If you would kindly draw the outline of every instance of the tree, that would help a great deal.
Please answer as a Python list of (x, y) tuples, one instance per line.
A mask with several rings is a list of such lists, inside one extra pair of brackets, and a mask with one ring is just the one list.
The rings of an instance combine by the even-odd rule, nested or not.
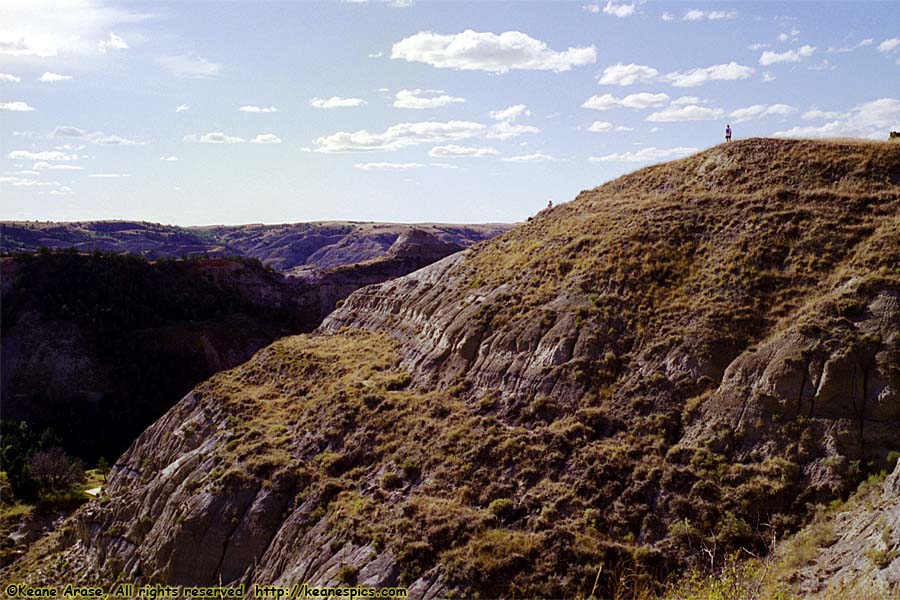
[(79, 459), (71, 459), (59, 446), (35, 452), (28, 461), (29, 468), (32, 479), (40, 486), (42, 492), (64, 492), (71, 488), (75, 483), (83, 482), (85, 478), (83, 465)]

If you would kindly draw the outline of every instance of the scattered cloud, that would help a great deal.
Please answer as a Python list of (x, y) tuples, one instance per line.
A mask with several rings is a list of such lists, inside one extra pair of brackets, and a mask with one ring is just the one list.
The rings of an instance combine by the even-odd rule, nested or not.
[(740, 122), (772, 116), (784, 116), (796, 112), (797, 109), (787, 104), (773, 104), (771, 105), (759, 104), (754, 105), (734, 110), (730, 115), (734, 122)]
[(211, 132), (203, 135), (195, 134), (191, 134), (184, 136), (183, 141), (191, 143), (204, 143), (227, 144), (243, 143), (245, 141), (243, 138), (235, 136), (229, 136), (222, 132)]
[(222, 65), (194, 55), (190, 52), (185, 54), (165, 56), (160, 56), (155, 59), (156, 64), (164, 68), (174, 75), (181, 77), (200, 79), (214, 77), (220, 73)]
[(660, 17), (662, 21), (669, 22), (673, 21), (677, 18), (674, 15), (668, 12), (663, 12)]
[(40, 82), (49, 83), (55, 83), (55, 82), (71, 80), (73, 76), (59, 74), (50, 72), (44, 72), (39, 79)]
[(824, 111), (820, 110), (813, 106), (812, 108), (801, 115), (802, 120), (813, 120), (834, 119), (840, 116), (840, 113), (831, 111)]
[(7, 184), (16, 187), (48, 187), (59, 186), (61, 183), (54, 181), (44, 181), (14, 176), (6, 176), (4, 177), (0, 177), (0, 183)]
[(52, 0), (30, 0), (12, 1), (8, 0), (3, 3), (3, 16), (0, 25), (0, 54), (16, 57), (52, 57), (68, 54), (100, 54), (106, 49), (100, 45), (103, 40), (112, 41), (110, 30), (116, 26), (135, 24), (152, 18), (154, 14), (135, 12), (124, 6), (116, 6), (112, 3), (93, 0), (82, 0), (63, 2)]
[(864, 47), (870, 46), (874, 44), (874, 38), (867, 38), (862, 40), (856, 44), (848, 46), (836, 47), (829, 47), (826, 52), (833, 53), (846, 53), (851, 52), (859, 48)]
[(748, 49), (755, 51), (771, 47), (771, 44), (767, 43), (755, 43), (748, 46)]
[(615, 153), (603, 156), (588, 158), (589, 162), (650, 162), (683, 157), (697, 152), (698, 148), (688, 147), (679, 147), (668, 149), (661, 149), (654, 147), (648, 147), (636, 152)]
[(733, 62), (715, 65), (708, 67), (696, 68), (683, 72), (674, 72), (664, 76), (674, 87), (695, 87), (711, 81), (730, 81), (747, 79), (755, 73), (755, 68)]
[(121, 50), (128, 49), (129, 47), (126, 41), (121, 37), (111, 32), (110, 32), (108, 40), (101, 40), (98, 44), (98, 49), (101, 54), (105, 54), (108, 50)]
[(531, 116), (531, 111), (523, 104), (516, 104), (501, 110), (491, 111), (489, 114), (490, 117), (498, 121), (514, 122), (519, 116), (526, 117)]
[(540, 152), (536, 152), (531, 154), (513, 156), (500, 159), (505, 162), (514, 162), (518, 163), (531, 162), (545, 162), (556, 161), (557, 159), (549, 155)]
[(419, 163), (376, 162), (354, 163), (355, 168), (367, 171), (381, 170), (386, 171), (403, 171), (425, 167), (426, 165)]
[(162, 161), (171, 162), (175, 162), (180, 160), (179, 157), (172, 155), (168, 155), (166, 156), (161, 156), (160, 159)]
[(633, 128), (622, 126), (614, 126), (612, 123), (603, 121), (595, 121), (588, 127), (587, 131), (598, 133), (632, 131)]
[(888, 53), (900, 48), (900, 38), (889, 38), (881, 42), (878, 46), (878, 50), (883, 53)]
[(582, 8), (585, 11), (594, 14), (598, 14), (602, 10), (600, 5), (596, 3), (591, 3), (593, 4), (583, 5)]
[(634, 14), (636, 5), (635, 3), (625, 3), (615, 4), (612, 0), (608, 0), (603, 9), (603, 13), (620, 18), (628, 17)]
[(808, 67), (809, 70), (818, 71), (829, 71), (836, 70), (837, 66), (833, 64), (827, 59), (824, 59), (817, 64)]
[(391, 58), (428, 64), (438, 68), (447, 68), (459, 70), (479, 70), (497, 73), (505, 73), (511, 70), (547, 70), (556, 72), (569, 71), (572, 67), (596, 63), (596, 50), (594, 46), (584, 47), (571, 47), (564, 51), (554, 51), (543, 42), (518, 31), (509, 31), (499, 34), (466, 30), (462, 33), (447, 35), (437, 34), (429, 31), (421, 32), (395, 43), (392, 48)]
[(900, 130), (900, 100), (893, 98), (883, 98), (857, 105), (846, 113), (838, 115), (830, 121), (820, 126), (811, 126), (795, 127), (788, 130), (775, 132), (774, 137), (861, 137), (877, 139), (883, 138), (888, 130)]
[(645, 120), (651, 122), (677, 122), (707, 120), (713, 120), (721, 118), (724, 114), (723, 109), (699, 106), (690, 104), (682, 106), (671, 106), (661, 111), (655, 112), (648, 116)]
[(181, 104), (176, 107), (175, 111), (176, 113), (181, 112), (189, 111), (191, 107), (185, 104)]
[(709, 101), (696, 96), (682, 96), (671, 101), (671, 105), (680, 106), (695, 104), (707, 104)]
[(664, 93), (654, 93), (642, 92), (643, 93), (632, 94), (620, 99), (611, 94), (595, 95), (590, 98), (582, 104), (582, 108), (587, 108), (595, 110), (608, 110), (619, 107), (624, 107), (636, 109), (643, 109), (662, 106), (666, 104), (669, 100), (669, 96)]
[(763, 74), (762, 81), (765, 82), (770, 82), (775, 80), (776, 78), (771, 72), (767, 71), (766, 70)]
[(529, 125), (513, 124), (509, 121), (501, 121), (492, 126), (485, 136), (489, 139), (497, 139), (504, 140), (514, 138), (524, 134), (537, 133), (540, 131), (537, 127)]
[(814, 46), (806, 45), (799, 48), (779, 53), (772, 51), (764, 51), (759, 58), (759, 64), (763, 66), (767, 66), (780, 63), (792, 63), (799, 62), (815, 53), (816, 49)]
[(145, 145), (150, 142), (129, 139), (116, 135), (108, 135), (101, 132), (87, 132), (74, 126), (57, 126), (50, 135), (54, 138), (73, 138), (99, 145), (120, 145), (124, 146)]
[(25, 102), (19, 101), (10, 102), (0, 103), (0, 110), (12, 111), (16, 112), (20, 112), (35, 111), (34, 107), (30, 106)]
[(102, 178), (109, 179), (129, 177), (131, 174), (117, 173), (95, 173), (87, 175), (88, 177), (95, 178)]
[(800, 32), (798, 28), (793, 28), (789, 31), (780, 33), (778, 36), (778, 40), (781, 42), (794, 42), (798, 41)]
[(734, 10), (726, 11), (706, 11), (695, 9), (693, 9), (686, 12), (682, 19), (686, 21), (698, 21), (707, 20), (711, 21), (724, 20), (730, 20), (736, 18), (738, 13)]
[(314, 143), (318, 145), (315, 151), (329, 153), (379, 151), (391, 151), (418, 144), (458, 140), (470, 138), (486, 133), (487, 128), (484, 124), (466, 121), (400, 123), (389, 127), (384, 132), (374, 132), (367, 130), (361, 130), (354, 132), (339, 132), (314, 139)]
[(249, 141), (250, 143), (269, 144), (278, 144), (282, 143), (282, 139), (274, 134), (259, 134)]
[(431, 109), (445, 106), (456, 103), (464, 103), (466, 99), (459, 97), (455, 97), (444, 94), (442, 90), (402, 89), (397, 92), (395, 98), (393, 105), (396, 108), (419, 109)]
[(49, 194), (54, 195), (69, 195), (73, 193), (72, 187), (67, 186), (61, 186), (53, 190), (49, 191)]
[(9, 153), (8, 157), (12, 159), (32, 160), (41, 161), (74, 161), (84, 157), (73, 154), (68, 154), (58, 151), (45, 151), (33, 152), (25, 150), (16, 150)]
[(33, 163), (32, 170), (36, 171), (43, 170), (82, 170), (81, 166), (65, 164), (56, 164), (44, 161)]
[(269, 107), (262, 107), (249, 105), (239, 107), (239, 111), (243, 112), (252, 113), (273, 113), (278, 112), (279, 109), (273, 106)]
[(646, 83), (656, 81), (659, 76), (659, 72), (654, 68), (648, 66), (635, 64), (625, 64), (620, 63), (605, 68), (603, 74), (597, 82), (601, 85), (610, 85), (629, 86), (638, 83)]
[(326, 109), (358, 107), (368, 104), (365, 100), (358, 98), (347, 98), (336, 96), (326, 99), (316, 97), (310, 100), (310, 105), (316, 108)]
[(5, 82), (13, 83), (17, 83), (21, 82), (21, 78), (13, 75), (4, 73), (0, 73), (0, 81)]
[(431, 149), (428, 153), (430, 157), (437, 158), (474, 157), (485, 157), (498, 155), (499, 153), (494, 147), (481, 147), (465, 146), (450, 144), (451, 145), (436, 146)]

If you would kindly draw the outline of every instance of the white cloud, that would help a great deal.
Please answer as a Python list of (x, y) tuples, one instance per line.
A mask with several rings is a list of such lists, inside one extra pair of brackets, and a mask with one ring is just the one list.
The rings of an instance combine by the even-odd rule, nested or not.
[(593, 96), (583, 103), (581, 107), (597, 110), (609, 110), (618, 107), (624, 107), (638, 109), (643, 109), (662, 106), (669, 101), (669, 96), (664, 93), (652, 94), (654, 93), (641, 92), (643, 93), (632, 94), (620, 99), (611, 94), (597, 95)]
[(754, 68), (733, 62), (725, 64), (720, 64), (702, 68), (695, 68), (685, 72), (674, 72), (665, 76), (666, 80), (671, 82), (674, 87), (695, 87), (711, 81), (729, 81), (746, 79), (752, 76), (755, 72)]
[(380, 52), (371, 53), (367, 54), (368, 58), (380, 58), (384, 56), (383, 52), (379, 51)]
[(18, 112), (35, 111), (34, 107), (31, 106), (24, 102), (20, 101), (16, 101), (14, 102), (10, 102), (0, 103), (0, 110), (13, 111)]
[(671, 101), (671, 105), (680, 106), (695, 104), (705, 104), (710, 101), (694, 96), (682, 96)]
[(895, 131), (900, 130), (900, 100), (893, 98), (883, 98), (861, 104), (856, 106), (846, 113), (820, 126), (795, 127), (785, 131), (774, 132), (774, 137), (860, 137), (876, 139), (882, 139), (889, 130)]
[(40, 82), (49, 83), (53, 83), (61, 81), (71, 80), (73, 76), (63, 75), (59, 74), (50, 72), (44, 72), (39, 79)]
[(181, 112), (189, 111), (191, 107), (185, 104), (181, 104), (176, 107), (175, 111), (176, 113)]
[(770, 82), (775, 80), (777, 78), (771, 73), (772, 72), (767, 71), (763, 72), (763, 76), (762, 81), (765, 82)]
[(616, 4), (611, 0), (608, 0), (603, 9), (603, 12), (616, 17), (623, 18), (630, 16), (635, 12), (635, 3), (627, 4), (626, 3)]
[(771, 47), (771, 44), (765, 43), (755, 43), (748, 46), (748, 50), (749, 49), (753, 51), (757, 51), (762, 49)]
[(274, 134), (259, 134), (249, 141), (250, 143), (271, 144), (278, 144), (282, 143), (282, 139)]
[(367, 104), (367, 102), (359, 98), (346, 98), (335, 96), (327, 99), (319, 98), (314, 98), (310, 100), (310, 105), (316, 108), (326, 109), (341, 108), (359, 107)]
[(43, 161), (72, 161), (84, 158), (74, 154), (68, 154), (58, 151), (47, 151), (33, 152), (25, 150), (16, 150), (9, 153), (8, 157), (12, 159), (32, 160)]
[(588, 162), (649, 162), (683, 157), (698, 152), (697, 148), (689, 147), (679, 147), (668, 149), (661, 149), (654, 147), (649, 147), (636, 152), (616, 153), (598, 157), (590, 157)]
[(719, 20), (730, 20), (737, 17), (737, 11), (732, 10), (728, 11), (706, 11), (695, 9), (686, 12), (682, 19), (686, 21), (695, 21), (708, 20), (712, 21)]
[(99, 145), (121, 145), (125, 146), (142, 145), (148, 144), (150, 142), (144, 141), (127, 139), (117, 135), (108, 135), (101, 132), (87, 132), (76, 127), (68, 126), (57, 126), (50, 135), (55, 138), (74, 138)]
[(397, 92), (395, 98), (393, 105), (396, 108), (419, 109), (431, 109), (445, 106), (456, 103), (464, 103), (466, 99), (459, 97), (455, 97), (444, 94), (442, 90), (402, 89)]
[(72, 188), (68, 186), (60, 186), (59, 188), (49, 191), (49, 194), (54, 195), (69, 195), (73, 193)]
[(557, 159), (549, 155), (538, 152), (525, 155), (519, 155), (500, 159), (505, 162), (515, 162), (519, 163), (528, 162), (545, 162), (556, 161)]
[(252, 113), (273, 113), (278, 112), (278, 108), (273, 106), (269, 107), (262, 107), (250, 105), (239, 107), (239, 111), (243, 112)]
[(54, 181), (43, 181), (13, 176), (8, 176), (6, 177), (0, 177), (0, 183), (8, 184), (14, 187), (48, 187), (59, 186), (61, 183)]
[(778, 40), (782, 42), (787, 42), (789, 41), (796, 42), (799, 38), (800, 31), (796, 28), (792, 28), (789, 32), (783, 32), (778, 35)]
[(185, 142), (196, 143), (205, 143), (228, 144), (242, 143), (245, 141), (243, 138), (235, 136), (229, 136), (221, 132), (211, 132), (203, 135), (195, 134), (187, 135), (183, 138)]
[(536, 127), (528, 125), (514, 124), (508, 121), (501, 121), (492, 126), (485, 136), (489, 139), (497, 139), (504, 140), (513, 138), (522, 135), (532, 133), (538, 133), (540, 130)]
[(836, 70), (837, 66), (833, 64), (827, 59), (823, 59), (820, 63), (808, 67), (809, 70), (819, 71)]
[(764, 117), (777, 115), (782, 116), (796, 112), (795, 108), (786, 104), (773, 104), (771, 105), (759, 104), (754, 105), (734, 110), (730, 115), (734, 122), (741, 122), (754, 119), (759, 119)]
[(641, 82), (645, 83), (657, 80), (659, 76), (659, 72), (654, 68), (648, 66), (635, 64), (625, 64), (620, 63), (607, 67), (604, 71), (598, 82), (600, 85), (613, 85), (628, 86)]
[(51, 0), (4, 0), (0, 20), (0, 53), (16, 57), (32, 56), (43, 57), (53, 57), (64, 54), (97, 54), (101, 52), (100, 41), (107, 39), (111, 28), (120, 25), (128, 25), (151, 19), (153, 14), (133, 12), (126, 8), (95, 0), (73, 0), (62, 2)]
[(121, 37), (111, 32), (110, 32), (108, 40), (101, 40), (98, 44), (99, 51), (104, 54), (111, 49), (119, 50), (128, 49), (129, 47), (126, 41)]
[(582, 8), (585, 11), (594, 14), (598, 14), (601, 10), (600, 4), (592, 3), (593, 4), (583, 5)]
[(779, 63), (791, 63), (798, 62), (814, 54), (816, 50), (815, 46), (805, 45), (794, 50), (790, 50), (780, 53), (768, 50), (763, 52), (759, 59), (759, 65), (766, 66)]
[(115, 173), (94, 173), (88, 175), (88, 177), (95, 178), (108, 178), (106, 179), (129, 177), (129, 174)]
[(458, 169), (459, 167), (458, 165), (447, 163), (442, 163), (434, 162), (429, 164), (431, 166), (446, 169)]
[(162, 161), (171, 162), (175, 162), (180, 160), (179, 157), (172, 155), (167, 155), (169, 156), (164, 156), (160, 157), (161, 162)]
[(220, 73), (222, 66), (221, 64), (211, 62), (204, 58), (195, 56), (190, 52), (182, 55), (160, 56), (155, 59), (156, 63), (173, 74), (180, 77), (200, 79), (213, 77)]
[(878, 46), (878, 50), (883, 53), (891, 52), (896, 49), (900, 47), (900, 38), (889, 38), (881, 42)]
[(851, 52), (859, 48), (874, 45), (874, 38), (867, 38), (862, 40), (858, 43), (854, 45), (849, 46), (837, 47), (830, 47), (826, 50), (830, 53), (846, 53)]
[(82, 170), (82, 167), (74, 165), (62, 164), (54, 164), (44, 161), (40, 161), (42, 162), (37, 162), (32, 166), (32, 170)]
[(603, 121), (595, 121), (588, 127), (587, 131), (598, 133), (613, 132), (632, 131), (633, 128), (622, 126), (614, 126), (612, 123)]
[(368, 162), (366, 163), (358, 163), (354, 164), (355, 168), (367, 171), (379, 170), (392, 171), (404, 171), (412, 169), (421, 168), (425, 167), (426, 165), (419, 163), (407, 163), (385, 162)]
[(354, 132), (339, 132), (318, 138), (313, 142), (319, 146), (315, 151), (328, 153), (343, 152), (388, 151), (396, 150), (416, 144), (466, 139), (486, 133), (486, 125), (467, 121), (449, 121), (447, 122), (428, 122), (400, 123), (392, 126), (381, 132), (362, 130)]
[(496, 155), (500, 153), (493, 147), (479, 147), (465, 146), (450, 144), (451, 145), (436, 146), (431, 149), (428, 153), (430, 157), (437, 158), (468, 157), (484, 157)]
[(557, 72), (568, 71), (573, 67), (596, 63), (596, 51), (594, 47), (573, 47), (561, 52), (552, 50), (543, 42), (518, 31), (509, 31), (499, 34), (466, 30), (460, 34), (442, 35), (427, 31), (421, 32), (395, 43), (392, 48), (391, 58), (429, 64), (435, 67), (462, 70), (480, 70), (498, 73), (505, 73), (513, 69), (526, 70), (548, 70)]
[(802, 114), (801, 117), (804, 120), (813, 120), (834, 119), (840, 116), (840, 113), (831, 111), (824, 111), (820, 110), (813, 106), (810, 110)]
[(13, 75), (4, 73), (0, 73), (0, 81), (13, 83), (17, 83), (21, 82), (21, 78)]
[(684, 105), (686, 106), (675, 107), (671, 106), (661, 111), (655, 112), (648, 116), (645, 120), (651, 122), (679, 122), (688, 121), (711, 120), (719, 119), (724, 113), (723, 109), (705, 107), (694, 105)]
[(489, 114), (490, 117), (498, 121), (505, 121), (512, 122), (521, 116), (526, 117), (531, 115), (531, 111), (523, 104), (516, 104), (501, 110), (491, 111)]

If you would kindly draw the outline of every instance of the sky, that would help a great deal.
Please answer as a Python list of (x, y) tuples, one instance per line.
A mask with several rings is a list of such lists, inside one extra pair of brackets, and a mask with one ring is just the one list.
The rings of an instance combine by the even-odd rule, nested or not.
[(896, 2), (507, 2), (433, 2), (417, 0), (302, 2), (140, 2), (1, 0), (0, 11), (0, 220), (58, 220), (136, 219), (180, 225), (266, 223), (332, 220), (465, 223), (521, 221), (548, 204), (568, 201), (583, 191), (645, 165), (678, 158), (723, 142), (726, 123), (731, 125), (736, 140), (756, 136), (886, 138), (890, 129), (900, 130), (900, 3)]

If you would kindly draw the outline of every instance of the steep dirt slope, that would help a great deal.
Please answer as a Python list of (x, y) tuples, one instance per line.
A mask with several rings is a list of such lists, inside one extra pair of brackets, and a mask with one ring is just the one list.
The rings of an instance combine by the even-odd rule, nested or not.
[(695, 565), (717, 565), (734, 548), (763, 552), (764, 541), (794, 530), (811, 516), (811, 506), (847, 494), (900, 444), (900, 146), (878, 143), (747, 140), (635, 172), (578, 197), (471, 251), (456, 254), (405, 277), (357, 291), (325, 321), (318, 334), (284, 339), (259, 352), (251, 361), (200, 386), (140, 437), (117, 463), (106, 500), (81, 511), (70, 525), (13, 567), (11, 577), (106, 580), (114, 576), (185, 583), (233, 582), (406, 584), (415, 597), (568, 597), (611, 596), (618, 586), (651, 586)]

